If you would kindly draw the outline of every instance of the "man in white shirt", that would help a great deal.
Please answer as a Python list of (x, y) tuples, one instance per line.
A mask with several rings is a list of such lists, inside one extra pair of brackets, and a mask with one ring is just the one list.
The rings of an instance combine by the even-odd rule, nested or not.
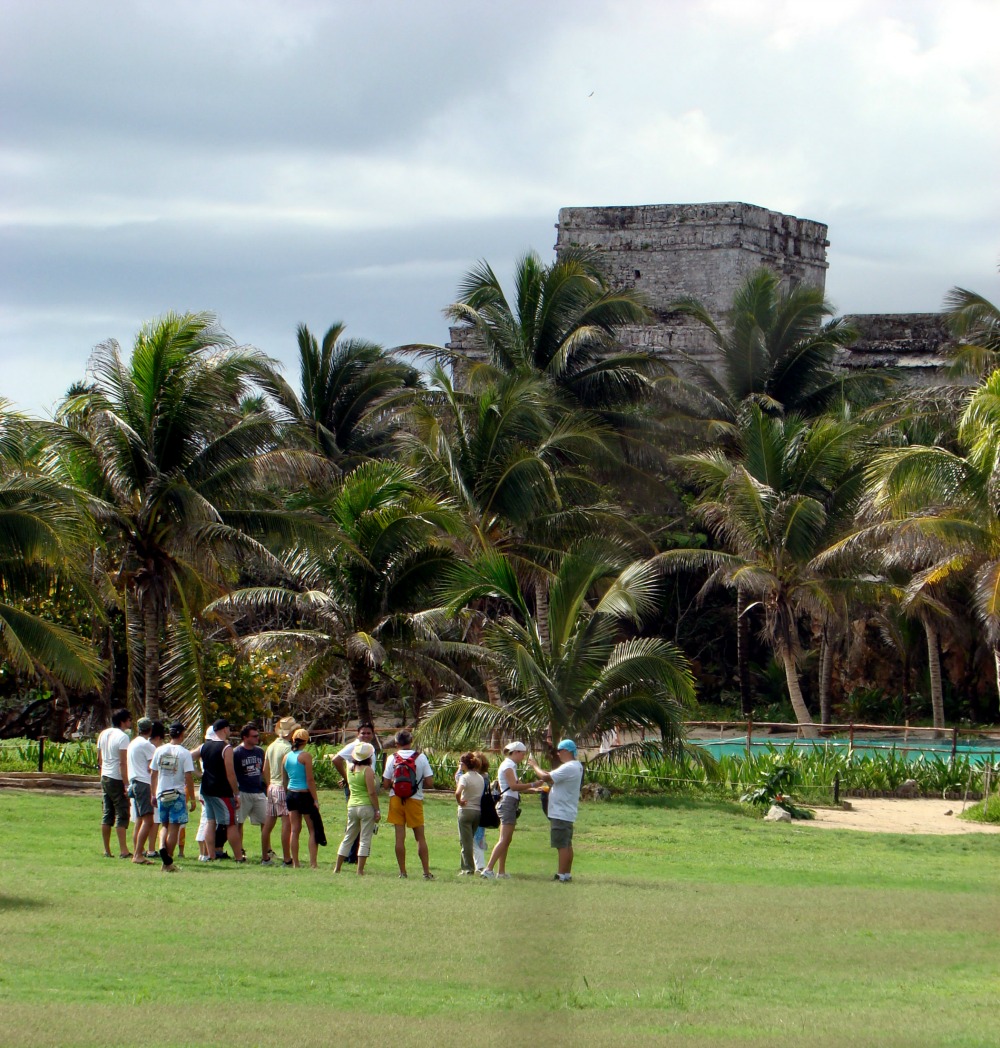
[[(135, 822), (133, 837), (133, 851), (132, 862), (136, 864), (149, 864), (149, 860), (145, 857), (146, 843), (153, 831), (153, 806), (150, 785), (150, 763), (158, 745), (162, 744), (165, 730), (162, 724), (156, 725), (150, 718), (142, 717), (137, 724), (138, 735), (129, 743), (127, 750), (127, 768), (129, 784), (128, 792), (132, 799)], [(158, 737), (155, 745), (152, 738), (154, 727), (158, 727)]]
[(127, 733), (133, 723), (128, 709), (120, 709), (112, 715), (112, 726), (101, 732), (97, 739), (99, 773), (101, 781), (103, 803), (102, 832), (105, 857), (112, 857), (110, 846), (112, 825), (116, 829), (119, 845), (119, 856), (123, 859), (132, 859), (127, 844), (127, 831), (130, 813), (127, 793), (129, 782), (127, 762), (127, 751), (130, 739)]
[(562, 882), (572, 881), (572, 866), (574, 855), (572, 844), (574, 827), (577, 816), (584, 768), (577, 758), (577, 746), (571, 739), (564, 739), (558, 743), (557, 754), (561, 764), (550, 772), (540, 768), (534, 760), (529, 758), (529, 763), (537, 776), (552, 786), (548, 796), (548, 817), (550, 821), (550, 846), (557, 849), (558, 859), (558, 870), (553, 879)]
[(161, 824), (164, 828), (164, 845), (160, 850), (163, 872), (170, 873), (177, 872), (173, 860), (173, 853), (177, 843), (181, 827), (187, 824), (189, 811), (194, 812), (196, 805), (193, 781), (194, 768), (192, 754), (183, 744), (186, 728), (182, 723), (176, 722), (169, 727), (169, 742), (156, 750), (151, 762), (151, 789), (157, 800)]
[(383, 775), (383, 787), (390, 791), (389, 815), (388, 820), (395, 828), (395, 853), (401, 878), (407, 878), (406, 863), (405, 832), (407, 827), (411, 828), (418, 847), (418, 855), (423, 868), (424, 880), (435, 879), (429, 868), (429, 854), (424, 832), (424, 816), (423, 805), (424, 789), (433, 787), (433, 770), (425, 755), (411, 748), (412, 734), (404, 729), (396, 733), (397, 750), (387, 761)]

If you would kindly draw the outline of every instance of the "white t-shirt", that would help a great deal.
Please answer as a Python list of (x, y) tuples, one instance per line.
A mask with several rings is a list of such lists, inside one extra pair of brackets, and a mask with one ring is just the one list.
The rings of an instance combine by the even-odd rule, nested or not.
[(481, 809), (481, 802), (484, 790), (485, 781), (483, 776), (478, 772), (470, 770), (460, 776), (457, 783), (465, 788), (463, 795), (466, 809)]
[[(421, 752), (417, 757), (416, 761), (417, 789), (412, 798), (422, 800), (424, 796), (423, 789), (423, 780), (433, 776), (433, 770), (426, 756)], [(388, 779), (391, 785), (396, 753), (388, 758), (383, 775), (383, 779)], [(417, 751), (411, 749), (396, 751), (400, 756), (407, 757)], [(394, 796), (394, 789), (390, 788), (390, 794)]]
[(583, 766), (578, 760), (571, 760), (550, 771), (553, 781), (548, 798), (548, 818), (574, 823), (578, 812), (580, 792), (583, 776)]
[(170, 790), (184, 792), (186, 788), (185, 775), (189, 772), (193, 774), (194, 765), (190, 750), (181, 745), (168, 743), (156, 749), (150, 767), (158, 772), (157, 797)]
[(157, 748), (146, 738), (140, 735), (129, 743), (127, 753), (127, 764), (129, 780), (150, 783), (151, 779), (149, 764)]
[(509, 786), (504, 772), (508, 769), (513, 771), (514, 780), (518, 781), (518, 764), (509, 757), (503, 760), (499, 766), (497, 776), (497, 780), (502, 795), (509, 791)]
[(98, 738), (97, 743), (101, 758), (101, 776), (122, 781), (122, 775), (120, 763), (120, 755), (122, 751), (127, 751), (129, 744), (129, 736), (118, 727), (110, 727), (101, 732)]

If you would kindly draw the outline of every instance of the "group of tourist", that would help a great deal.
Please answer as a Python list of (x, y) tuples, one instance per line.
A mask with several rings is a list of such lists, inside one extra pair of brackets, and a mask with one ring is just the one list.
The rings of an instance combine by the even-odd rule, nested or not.
[[(260, 745), (260, 729), (252, 722), (241, 728), (239, 745), (230, 744), (230, 723), (223, 718), (215, 722), (195, 750), (184, 745), (186, 726), (139, 718), (135, 739), (127, 735), (133, 724), (128, 710), (119, 710), (97, 740), (103, 804), (102, 833), (105, 856), (111, 857), (111, 830), (116, 829), (120, 858), (145, 866), (158, 859), (164, 872), (176, 872), (175, 853), (183, 857), (188, 814), (195, 811), (194, 761), (201, 762), (201, 819), (198, 829), (199, 862), (212, 862), (225, 857), (227, 842), (237, 863), (245, 863), (244, 828), (247, 821), (261, 829), (261, 865), (276, 866), (280, 857), (271, 847), (272, 832), (280, 824), (281, 866), (300, 867), (300, 839), (305, 829), (309, 866), (318, 866), (318, 848), (327, 844), (307, 730), (289, 716), (277, 721), (274, 741), (264, 750)], [(573, 834), (583, 776), (574, 741), (565, 738), (556, 746), (560, 765), (548, 772), (530, 758), (525, 743), (513, 742), (504, 747), (495, 796), (489, 780), (489, 758), (482, 752), (462, 753), (455, 786), (460, 854), (460, 875), (479, 875), (487, 879), (507, 878), (506, 862), (520, 812), (520, 793), (541, 792), (550, 824), (550, 842), (558, 856), (557, 881), (572, 880)], [(413, 836), (424, 879), (432, 880), (424, 816), (424, 791), (433, 787), (433, 771), (426, 755), (413, 747), (412, 733), (404, 729), (395, 734), (395, 747), (379, 777), (376, 772), (377, 742), (373, 725), (361, 723), (356, 738), (335, 755), (332, 762), (343, 779), (347, 805), (347, 828), (337, 850), (334, 871), (340, 873), (345, 862), (354, 864), (363, 876), (382, 817), (380, 790), (388, 795), (388, 821), (394, 830), (394, 850), (400, 878), (408, 877), (406, 858), (407, 829)], [(499, 827), (499, 838), (486, 861), (483, 820)], [(536, 779), (524, 782), (517, 772), (526, 759)], [(497, 813), (494, 821), (482, 818), (487, 805)], [(126, 837), (130, 820), (134, 826), (131, 851)]]

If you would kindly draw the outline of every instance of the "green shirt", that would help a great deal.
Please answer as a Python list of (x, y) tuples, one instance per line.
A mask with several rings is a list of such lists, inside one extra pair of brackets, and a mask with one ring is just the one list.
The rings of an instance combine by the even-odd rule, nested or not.
[(285, 758), (292, 749), (291, 741), (279, 737), (266, 748), (265, 755), (265, 761), (268, 771), (269, 784), (280, 785), (287, 790), (288, 779), (283, 766)]
[(349, 789), (348, 807), (358, 807), (372, 804), (365, 779), (365, 773), (369, 766), (360, 766), (348, 765), (347, 778)]

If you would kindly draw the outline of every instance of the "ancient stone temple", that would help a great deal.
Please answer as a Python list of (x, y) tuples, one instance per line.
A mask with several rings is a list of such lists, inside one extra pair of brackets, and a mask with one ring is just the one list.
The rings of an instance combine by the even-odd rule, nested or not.
[(686, 295), (699, 299), (720, 319), (731, 304), (734, 292), (747, 275), (763, 264), (775, 270), (792, 286), (804, 284), (822, 289), (825, 285), (827, 226), (739, 202), (650, 206), (562, 208), (558, 215), (556, 253), (574, 247), (599, 253), (612, 285), (631, 287), (643, 292), (658, 318), (657, 324), (621, 332), (624, 344), (654, 349), (675, 360), (678, 350), (699, 359), (711, 354), (711, 343), (700, 328), (670, 314), (671, 303)]
[[(636, 288), (646, 296), (657, 321), (649, 326), (624, 328), (619, 334), (623, 345), (651, 349), (682, 368), (685, 356), (713, 365), (714, 351), (707, 334), (693, 323), (672, 313), (671, 304), (681, 297), (696, 297), (721, 322), (739, 284), (756, 268), (764, 264), (779, 273), (790, 287), (802, 285), (825, 288), (827, 225), (738, 202), (588, 207), (566, 207), (559, 211), (555, 252), (578, 248), (597, 253), (612, 285)], [(858, 342), (840, 356), (844, 368), (898, 366), (914, 382), (934, 381), (941, 366), (946, 335), (940, 314), (879, 315), (850, 316), (860, 335)], [(476, 355), (466, 329), (452, 328), (451, 345)]]

